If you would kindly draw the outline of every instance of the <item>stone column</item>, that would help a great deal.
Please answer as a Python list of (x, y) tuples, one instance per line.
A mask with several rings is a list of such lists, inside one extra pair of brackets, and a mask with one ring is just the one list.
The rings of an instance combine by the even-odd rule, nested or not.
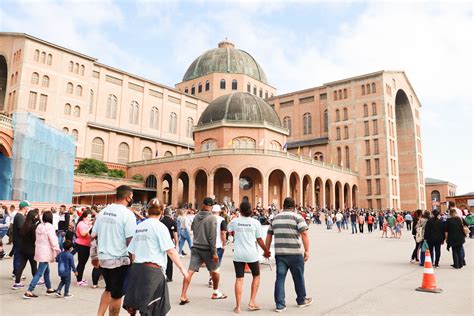
[(304, 205), (303, 196), (303, 180), (304, 179), (300, 178), (299, 181), (297, 188), (300, 191), (296, 193), (299, 200), (295, 203), (299, 204)]
[(351, 187), (349, 185), (348, 196), (347, 207), (349, 208), (353, 208), (352, 193)]
[(179, 179), (177, 175), (173, 175), (172, 178), (172, 183), (170, 193), (171, 191), (171, 204), (173, 207), (177, 207), (178, 205), (178, 193), (179, 195), (178, 188), (178, 183)]
[(232, 174), (232, 199), (235, 204), (236, 207), (239, 207), (240, 202), (239, 190), (240, 192), (239, 183), (239, 175), (235, 176), (237, 175)]
[(328, 207), (332, 209), (333, 208), (335, 208), (335, 184), (333, 184), (331, 189), (330, 200)]
[(269, 181), (268, 177), (262, 175), (262, 206), (265, 210), (267, 208), (269, 203), (268, 198), (268, 193), (269, 187), (268, 189)]
[(208, 175), (207, 188), (206, 196), (209, 197), (214, 198), (214, 174), (210, 174), (212, 175)]
[(163, 198), (163, 182), (161, 178), (161, 176), (157, 175), (156, 177), (157, 181), (156, 196), (160, 202), (160, 203), (164, 203)]
[(320, 207), (322, 208), (326, 208), (326, 198), (325, 185), (323, 184), (324, 185), (320, 185), (319, 195), (320, 197)]

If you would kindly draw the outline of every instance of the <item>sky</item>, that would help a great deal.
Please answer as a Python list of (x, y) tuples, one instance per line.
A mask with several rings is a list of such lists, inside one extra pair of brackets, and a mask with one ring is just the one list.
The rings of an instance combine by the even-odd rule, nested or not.
[(425, 176), (450, 181), (458, 186), (457, 194), (474, 191), (473, 178), (473, 46), (473, 7), (471, 2), (395, 1), (390, 2), (372, 1), (366, 2), (344, 1), (203, 1), (124, 1), (47, 1), (18, 1), (2, 0), (0, 4), (0, 31), (23, 32), (94, 57), (103, 63), (172, 87), (179, 82), (192, 61), (206, 50), (217, 47), (217, 43), (227, 38), (239, 48), (248, 52), (258, 61), (265, 71), (270, 84), (278, 89), (278, 94), (319, 86), (327, 82), (381, 70), (404, 70), (423, 105), (420, 112), (423, 144)]

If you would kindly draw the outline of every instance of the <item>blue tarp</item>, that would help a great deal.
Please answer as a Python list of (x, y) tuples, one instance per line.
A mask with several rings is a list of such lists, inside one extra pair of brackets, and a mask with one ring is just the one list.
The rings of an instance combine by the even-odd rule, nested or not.
[(72, 202), (75, 151), (75, 142), (73, 138), (59, 130), (48, 126), (42, 121), (33, 115), (26, 113), (15, 113), (13, 118), (14, 134), (12, 162), (13, 172), (13, 190), (12, 197), (16, 200), (26, 199), (39, 202), (49, 202), (68, 203)]
[(0, 155), (0, 200), (9, 200), (11, 199), (12, 189), (12, 160), (8, 157), (4, 156), (1, 152)]

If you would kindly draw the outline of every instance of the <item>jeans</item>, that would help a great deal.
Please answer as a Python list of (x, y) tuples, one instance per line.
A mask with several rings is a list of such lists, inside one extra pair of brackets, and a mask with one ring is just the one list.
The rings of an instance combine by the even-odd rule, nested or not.
[(428, 242), (428, 246), (430, 251), (431, 258), (434, 265), (438, 266), (439, 264), (440, 257), (441, 253), (441, 242), (433, 243)]
[(353, 233), (357, 233), (357, 227), (355, 222), (351, 222), (352, 233), (355, 234)]
[(49, 264), (48, 262), (40, 262), (38, 268), (38, 269), (31, 282), (28, 288), (28, 291), (31, 292), (34, 290), (39, 280), (43, 275), (44, 277), (44, 281), (47, 289), (51, 289), (50, 273)]
[(223, 248), (217, 248), (217, 253), (219, 261), (218, 260), (218, 265), (221, 266), (221, 264), (224, 252), (225, 249)]
[(285, 298), (285, 281), (288, 270), (290, 270), (294, 283), (294, 285), (297, 296), (296, 300), (297, 304), (303, 304), (306, 297), (305, 283), (304, 278), (304, 260), (303, 255), (275, 255), (276, 263), (276, 279), (275, 284), (274, 297), (276, 305), (276, 308), (280, 309), (286, 307)]
[(64, 285), (64, 295), (68, 295), (71, 282), (71, 276), (69, 272), (69, 275), (60, 277), (60, 281), (61, 280), (56, 290), (56, 292), (61, 293), (61, 291)]
[(63, 245), (65, 237), (65, 232), (62, 230), (58, 230), (57, 234), (59, 246), (61, 250), (62, 252), (63, 250)]
[(453, 262), (453, 266), (456, 268), (462, 268), (463, 266), (462, 250), (461, 249), (463, 248), (461, 244), (460, 246), (453, 246), (451, 250), (452, 252)]
[(181, 256), (182, 252), (182, 250), (185, 242), (186, 240), (190, 249), (192, 246), (192, 242), (189, 231), (185, 229), (180, 229), (179, 232), (179, 253)]

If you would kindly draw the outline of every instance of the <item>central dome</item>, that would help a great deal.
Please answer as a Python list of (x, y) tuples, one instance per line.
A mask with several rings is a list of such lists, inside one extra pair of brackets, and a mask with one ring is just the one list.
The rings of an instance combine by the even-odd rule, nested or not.
[(258, 125), (266, 127), (268, 125), (278, 129), (282, 129), (282, 126), (279, 117), (272, 107), (262, 99), (252, 94), (243, 92), (235, 92), (230, 94), (222, 96), (216, 99), (209, 104), (202, 114), (198, 122), (197, 127), (218, 122), (239, 124), (246, 125)]
[(267, 84), (267, 78), (262, 68), (251, 55), (244, 51), (235, 48), (234, 44), (228, 41), (219, 42), (218, 48), (209, 50), (204, 53), (196, 59), (192, 63), (187, 70), (183, 78), (183, 82), (197, 78), (212, 73), (230, 73), (247, 75), (266, 84)]

